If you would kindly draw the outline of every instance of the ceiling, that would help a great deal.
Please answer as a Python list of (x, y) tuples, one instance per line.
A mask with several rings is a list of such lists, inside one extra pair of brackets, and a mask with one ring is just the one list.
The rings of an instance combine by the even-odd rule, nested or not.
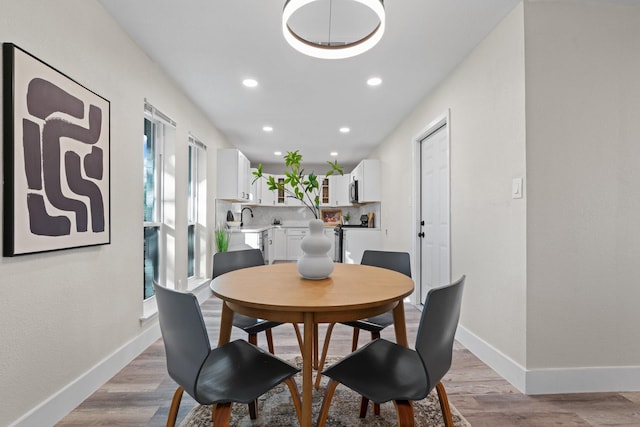
[[(272, 164), (282, 162), (273, 152), (300, 149), (304, 162), (318, 164), (331, 159), (330, 151), (337, 151), (340, 164), (352, 165), (364, 158), (395, 129), (416, 106), (521, 0), (388, 0), (384, 2), (387, 18), (384, 38), (371, 50), (354, 58), (330, 60), (307, 57), (291, 48), (282, 36), (281, 17), (284, 0), (98, 0), (131, 37), (176, 83), (232, 144), (245, 153), (254, 165), (258, 163)], [(382, 85), (370, 88), (365, 81), (372, 76), (382, 77)], [(256, 79), (259, 85), (252, 89), (242, 86), (242, 80), (249, 77)], [(155, 105), (170, 116), (170, 106)], [(346, 135), (338, 131), (346, 125), (351, 129)], [(264, 125), (273, 126), (273, 132), (263, 132)], [(331, 0), (319, 0), (315, 7), (319, 7)], [(357, 22), (359, 15), (355, 12), (354, 25), (364, 25)], [(348, 0), (332, 0), (337, 4)]]

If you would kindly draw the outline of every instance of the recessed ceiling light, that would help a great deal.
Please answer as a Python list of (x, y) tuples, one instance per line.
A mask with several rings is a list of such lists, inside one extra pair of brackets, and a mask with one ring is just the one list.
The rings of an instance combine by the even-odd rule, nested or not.
[(271, 126), (263, 126), (263, 131), (267, 132), (271, 132), (273, 131), (273, 127)]
[(276, 151), (275, 150), (274, 155), (279, 156), (282, 154), (280, 151)]
[(345, 126), (346, 127), (342, 127), (338, 130), (342, 133), (348, 133), (350, 132), (350, 128)]
[(332, 152), (331, 151), (330, 155), (336, 157), (334, 156), (338, 156), (338, 152), (334, 152), (336, 151)]
[(250, 88), (256, 87), (258, 84), (257, 80), (249, 78), (243, 80), (243, 85)]
[(372, 77), (367, 80), (367, 84), (370, 86), (377, 86), (381, 84), (382, 83), (382, 79), (379, 77)]

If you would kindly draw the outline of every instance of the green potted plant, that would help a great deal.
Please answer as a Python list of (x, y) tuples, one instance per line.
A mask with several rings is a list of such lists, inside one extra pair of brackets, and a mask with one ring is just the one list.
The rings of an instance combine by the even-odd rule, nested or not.
[(229, 236), (228, 231), (221, 227), (220, 227), (215, 230), (215, 241), (217, 252), (225, 252), (228, 250), (229, 242)]
[[(305, 205), (315, 218), (309, 221), (310, 233), (304, 237), (301, 243), (301, 249), (303, 253), (297, 263), (297, 269), (301, 276), (307, 279), (318, 280), (328, 277), (332, 272), (334, 267), (332, 258), (328, 255), (331, 245), (329, 238), (325, 236), (323, 231), (324, 223), (320, 218), (320, 197), (319, 193), (320, 183), (317, 176), (313, 171), (307, 175), (304, 174), (304, 169), (301, 164), (302, 155), (297, 150), (286, 153), (284, 157), (286, 170), (284, 182), (278, 182), (272, 174), (265, 178), (262, 171), (262, 164), (259, 164), (257, 170), (252, 173), (255, 177), (253, 182), (261, 178), (267, 179), (268, 189), (283, 191), (286, 196), (297, 199)], [(337, 161), (332, 162), (326, 161), (330, 168), (325, 174), (325, 177), (338, 173), (343, 174), (342, 168)]]
[[(318, 176), (313, 171), (307, 175), (304, 175), (304, 169), (301, 164), (302, 156), (298, 150), (287, 152), (284, 157), (286, 170), (284, 182), (278, 182), (272, 174), (267, 177), (263, 176), (263, 167), (261, 163), (253, 173), (255, 177), (253, 182), (261, 178), (266, 178), (269, 190), (276, 190), (283, 191), (286, 197), (296, 198), (300, 201), (309, 209), (316, 219), (320, 219), (320, 213), (319, 204), (320, 200), (319, 191), (320, 184), (318, 180)], [(329, 161), (325, 162), (330, 166), (329, 170), (325, 173), (325, 177), (338, 173), (343, 176), (343, 171), (337, 160), (333, 162)]]
[(349, 224), (350, 219), (351, 217), (350, 212), (348, 212), (344, 215), (343, 220), (344, 218), (344, 224)]

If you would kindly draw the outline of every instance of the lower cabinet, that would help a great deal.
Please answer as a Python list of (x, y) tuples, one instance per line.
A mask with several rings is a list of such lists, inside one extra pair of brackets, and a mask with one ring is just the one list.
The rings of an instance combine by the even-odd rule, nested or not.
[(302, 255), (301, 245), (302, 239), (306, 236), (309, 231), (307, 228), (289, 228), (287, 231), (287, 260), (298, 260)]
[[(302, 256), (301, 243), (303, 238), (308, 235), (310, 229), (306, 228), (272, 228), (272, 235), (271, 244), (269, 248), (269, 257), (272, 261), (296, 261)], [(335, 236), (333, 227), (327, 227), (324, 231), (325, 236), (331, 241), (331, 247), (328, 255), (333, 259), (334, 249), (334, 244)]]
[(273, 228), (273, 245), (272, 247), (273, 251), (272, 259), (275, 261), (280, 261), (287, 260), (287, 229), (283, 228)]

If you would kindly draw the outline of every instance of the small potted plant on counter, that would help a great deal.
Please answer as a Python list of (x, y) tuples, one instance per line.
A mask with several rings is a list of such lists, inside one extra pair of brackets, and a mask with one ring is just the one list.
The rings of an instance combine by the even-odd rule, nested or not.
[(350, 212), (348, 212), (344, 215), (343, 220), (345, 225), (348, 225), (351, 217)]
[[(328, 252), (331, 246), (331, 242), (323, 233), (324, 224), (320, 217), (320, 197), (319, 192), (320, 184), (317, 176), (313, 171), (306, 175), (301, 163), (302, 157), (298, 150), (286, 152), (284, 157), (286, 170), (283, 182), (278, 182), (273, 175), (264, 177), (262, 164), (258, 165), (257, 170), (252, 173), (255, 177), (254, 181), (262, 178), (267, 180), (269, 190), (276, 190), (283, 191), (286, 196), (299, 200), (315, 216), (309, 223), (310, 232), (301, 242), (302, 255), (297, 264), (298, 271), (304, 278), (317, 280), (327, 278), (333, 270), (333, 260), (329, 257)], [(329, 170), (325, 173), (325, 177), (338, 173), (343, 174), (342, 168), (337, 161), (332, 162), (328, 161)]]
[(229, 236), (228, 231), (221, 227), (220, 227), (215, 230), (215, 241), (217, 252), (225, 252), (228, 250), (229, 242)]

